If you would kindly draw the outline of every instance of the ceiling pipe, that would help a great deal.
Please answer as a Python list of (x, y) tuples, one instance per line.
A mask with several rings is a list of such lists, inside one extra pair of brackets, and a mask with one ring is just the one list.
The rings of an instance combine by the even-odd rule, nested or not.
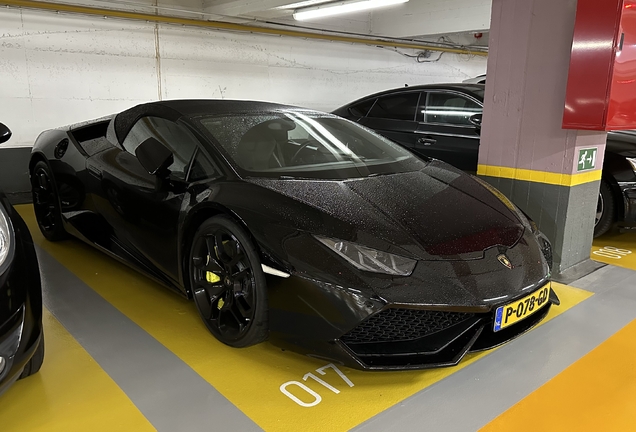
[(469, 55), (488, 56), (487, 51), (445, 47), (413, 42), (403, 42), (399, 40), (387, 38), (359, 37), (336, 35), (293, 30), (278, 29), (252, 25), (184, 18), (172, 16), (151, 14), (113, 9), (108, 9), (32, 0), (0, 0), (0, 6), (4, 5), (31, 9), (115, 18), (159, 23), (172, 24), (235, 31), (310, 39), (377, 46), (435, 51)]

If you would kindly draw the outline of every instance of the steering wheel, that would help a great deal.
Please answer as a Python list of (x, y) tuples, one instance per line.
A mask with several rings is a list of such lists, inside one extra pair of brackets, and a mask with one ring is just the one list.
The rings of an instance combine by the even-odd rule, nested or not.
[(306, 143), (301, 145), (300, 147), (292, 157), (290, 160), (290, 164), (292, 164), (293, 165), (301, 152), (313, 144), (312, 142), (308, 142)]

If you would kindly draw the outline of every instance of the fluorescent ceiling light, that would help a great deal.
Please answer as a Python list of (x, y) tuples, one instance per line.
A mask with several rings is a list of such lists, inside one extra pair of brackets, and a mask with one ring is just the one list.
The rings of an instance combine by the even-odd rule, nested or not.
[(277, 7), (274, 9), (281, 10), (294, 9), (307, 7), (317, 5), (317, 4), (326, 3), (331, 1), (333, 0), (306, 0), (302, 1)]
[(342, 1), (334, 3), (330, 3), (325, 5), (308, 8), (299, 9), (294, 12), (294, 19), (301, 21), (355, 12), (399, 4), (408, 2), (410, 0), (360, 0), (356, 1)]

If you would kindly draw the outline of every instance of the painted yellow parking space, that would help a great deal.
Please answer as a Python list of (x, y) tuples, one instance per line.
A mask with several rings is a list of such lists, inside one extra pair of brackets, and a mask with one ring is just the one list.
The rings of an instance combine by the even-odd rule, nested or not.
[(636, 270), (636, 232), (628, 232), (626, 233), (614, 233), (600, 237), (594, 240), (591, 255), (593, 260), (634, 270)]
[(636, 331), (636, 320), (632, 322), (551, 380), (488, 424), (481, 432), (516, 431), (632, 431), (636, 430)]
[(0, 430), (4, 432), (17, 431), (43, 431), (52, 432), (85, 431), (108, 432), (117, 430), (154, 431), (152, 426), (126, 395), (52, 315), (45, 310), (44, 317), (45, 341), (46, 350), (44, 363), (39, 373), (28, 378), (17, 382), (4, 394), (0, 398)]
[[(222, 344), (211, 336), (198, 316), (194, 305), (143, 276), (88, 246), (76, 241), (57, 243), (46, 242), (39, 233), (30, 207), (22, 207), (18, 209), (31, 228), (36, 242), (99, 294), (179, 357), (261, 427), (269, 431), (337, 431), (348, 430), (421, 390), (488, 354), (482, 353), (468, 356), (458, 367), (424, 371), (392, 372), (364, 372), (342, 368), (326, 367), (326, 362), (283, 351), (267, 343), (244, 349), (233, 349)], [(555, 288), (563, 304), (552, 309), (549, 315), (550, 319), (589, 297), (591, 293), (555, 283)]]

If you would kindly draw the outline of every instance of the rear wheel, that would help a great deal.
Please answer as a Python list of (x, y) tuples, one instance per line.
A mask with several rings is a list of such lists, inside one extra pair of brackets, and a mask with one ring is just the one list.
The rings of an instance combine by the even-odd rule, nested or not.
[(44, 237), (51, 241), (58, 241), (69, 237), (62, 225), (62, 220), (58, 196), (56, 192), (48, 165), (44, 162), (40, 160), (34, 167), (31, 173), (31, 183), (34, 209), (38, 225)]
[(39, 344), (33, 356), (26, 365), (23, 370), (19, 378), (20, 379), (25, 378), (34, 374), (38, 372), (43, 364), (45, 350), (44, 339), (44, 334), (42, 334)]
[(268, 331), (268, 315), (266, 283), (258, 254), (244, 230), (229, 218), (220, 216), (206, 220), (195, 233), (190, 254), (189, 266), (190, 284), (199, 313), (211, 333), (222, 342), (233, 347), (247, 347), (266, 340)]
[(598, 237), (604, 234), (610, 230), (615, 221), (615, 206), (614, 197), (608, 183), (604, 179), (601, 182), (595, 220), (594, 237)]

